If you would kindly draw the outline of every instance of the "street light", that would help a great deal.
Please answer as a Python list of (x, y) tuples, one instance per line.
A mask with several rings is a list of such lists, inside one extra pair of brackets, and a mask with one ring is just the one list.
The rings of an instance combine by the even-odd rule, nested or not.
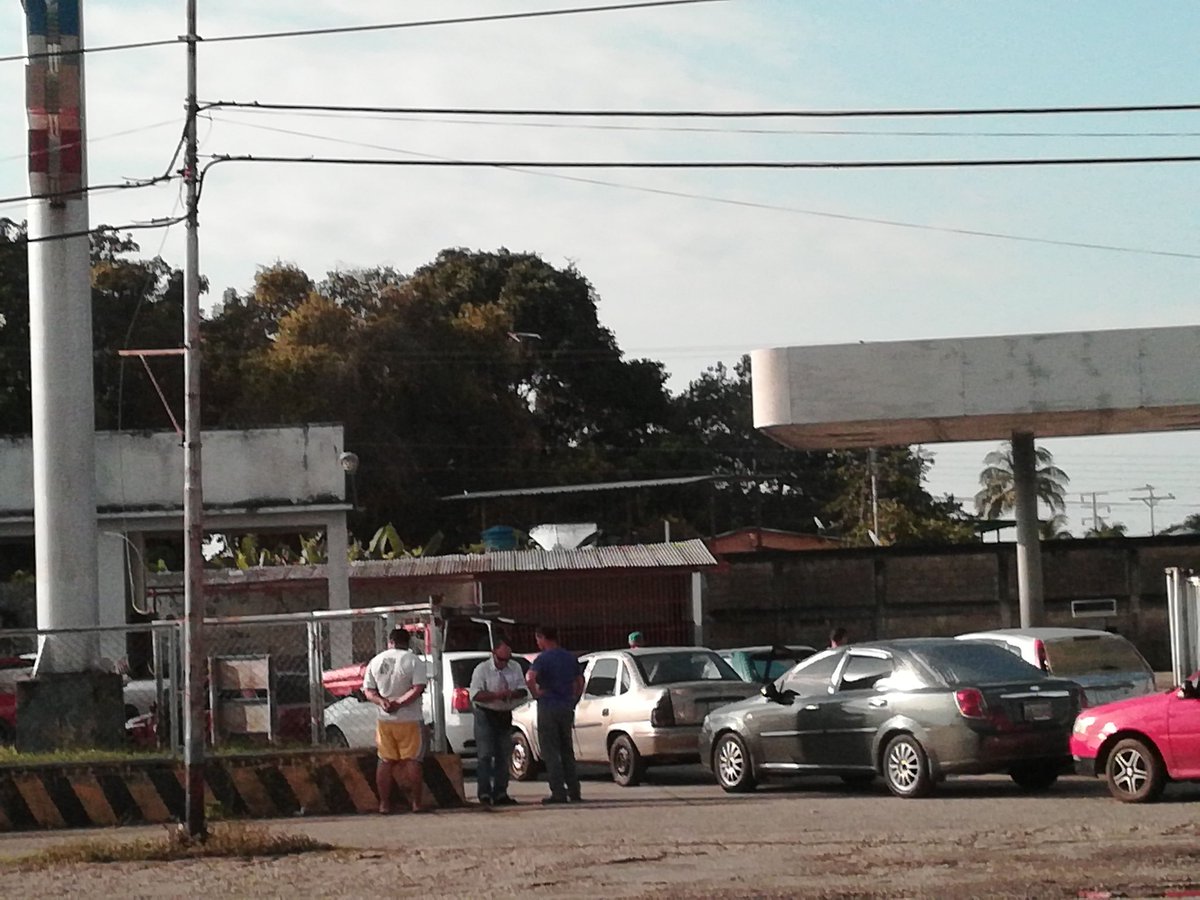
[(338, 462), (348, 477), (350, 486), (352, 507), (355, 512), (358, 512), (358, 507), (355, 475), (359, 467), (359, 457), (355, 453), (348, 451), (343, 451), (338, 458)]

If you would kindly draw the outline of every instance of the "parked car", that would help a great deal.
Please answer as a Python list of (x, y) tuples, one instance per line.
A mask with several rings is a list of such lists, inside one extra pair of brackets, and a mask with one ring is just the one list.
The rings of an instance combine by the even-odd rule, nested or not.
[(744, 680), (760, 684), (775, 680), (792, 668), (795, 664), (812, 655), (816, 652), (815, 648), (804, 645), (774, 645), (723, 649), (716, 651)]
[[(701, 724), (708, 710), (748, 696), (756, 688), (742, 679), (714, 650), (698, 647), (660, 648), (656, 647), (593, 653), (581, 657), (585, 680), (584, 693), (575, 711), (574, 744), (577, 762), (608, 764), (615, 783), (629, 787), (640, 783), (648, 765), (698, 761), (697, 738)], [(511, 771), (514, 780), (529, 780), (536, 776), (541, 758), (536, 731), (536, 703), (527, 703), (514, 712), (514, 748)]]
[(1076, 719), (1069, 747), (1080, 773), (1104, 778), (1111, 794), (1118, 800), (1134, 803), (1149, 802), (1159, 798), (1169, 780), (1200, 780), (1200, 676), (1199, 672), (1180, 686), (1167, 691), (1123, 700), (1085, 709)]
[(901, 797), (925, 797), (948, 775), (1005, 772), (1020, 786), (1032, 790), (1048, 789), (1071, 764), (1068, 746), (1071, 725), (1080, 707), (1081, 689), (1071, 681), (1053, 678), (996, 646), (941, 637), (873, 642), (822, 651), (762, 688), (761, 695), (710, 712), (700, 734), (700, 756), (726, 792), (748, 791), (767, 778), (813, 774), (834, 774), (853, 784), (866, 784), (881, 774), (892, 793)]
[[(364, 698), (361, 689), (364, 664), (356, 666), (332, 671), (326, 675), (326, 688), (335, 694), (350, 683), (354, 684), (349, 693), (327, 706), (324, 713), (326, 743), (334, 746), (364, 748), (374, 746), (378, 708)], [(476, 666), (492, 655), (485, 651), (459, 651), (443, 653), (443, 698), (447, 737), (451, 751), (470, 759), (476, 755), (473, 713), (469, 693), (470, 680)], [(433, 723), (433, 693), (427, 690), (421, 699), (426, 722)], [(530, 661), (515, 654), (513, 658), (527, 672)]]
[(960, 639), (991, 643), (1006, 649), (1051, 675), (1072, 680), (1084, 688), (1087, 705), (1098, 705), (1128, 697), (1144, 695), (1155, 691), (1154, 671), (1131, 642), (1122, 636), (1095, 629), (1042, 627), (1038, 628), (1015, 628), (958, 635)]

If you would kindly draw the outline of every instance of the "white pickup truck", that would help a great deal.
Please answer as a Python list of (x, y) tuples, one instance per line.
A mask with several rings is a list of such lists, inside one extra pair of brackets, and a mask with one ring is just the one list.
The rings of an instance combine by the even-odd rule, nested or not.
[[(469, 693), (470, 680), (476, 666), (491, 657), (488, 651), (443, 652), (442, 702), (448, 743), (451, 751), (467, 758), (475, 757), (474, 719)], [(357, 671), (357, 687), (349, 694), (327, 706), (324, 712), (325, 735), (327, 744), (341, 747), (366, 748), (374, 746), (378, 708), (364, 698), (360, 687), (365, 663), (344, 670), (347, 679), (353, 680)], [(433, 722), (433, 694), (427, 690), (422, 698), (426, 723)], [(514, 659), (527, 671), (530, 662), (523, 657), (514, 655)]]

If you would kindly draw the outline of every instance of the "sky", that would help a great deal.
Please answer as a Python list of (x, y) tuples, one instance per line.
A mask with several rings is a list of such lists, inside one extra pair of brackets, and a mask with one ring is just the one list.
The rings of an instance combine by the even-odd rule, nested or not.
[[(555, 266), (573, 264), (595, 285), (602, 320), (629, 356), (661, 359), (677, 392), (708, 366), (760, 347), (1197, 324), (1200, 303), (1200, 164), (841, 170), (538, 170), (225, 163), (207, 174), (201, 206), (201, 265), (216, 300), (225, 288), (250, 289), (257, 267), (286, 260), (318, 278), (331, 269), (387, 265), (408, 273), (449, 247), (536, 252)], [(872, 110), (1176, 104), (1198, 103), (1200, 5), (1187, 0), (1142, 4), (1019, 0), (996, 4), (902, 0), (724, 0), (681, 6), (347, 34), (200, 44), (199, 99), (329, 105), (561, 109)], [(1200, 153), (1200, 112), (890, 118), (625, 119), (330, 115), (215, 109), (200, 123), (201, 153), (406, 159), (603, 160), (909, 160), (1185, 155)], [(185, 49), (177, 45), (89, 54), (86, 60), (89, 175), (95, 185), (160, 174), (172, 156), (183, 122)], [(1200, 432), (1045, 440), (1070, 478), (1070, 528), (1079, 535), (1094, 512), (1144, 535), (1151, 528), (1144, 487), (1175, 496), (1154, 506), (1158, 529), (1200, 510)], [(206, 37), (602, 5), (613, 0), (342, 0), (338, 2), (199, 0), (199, 34)], [(174, 38), (185, 31), (184, 0), (82, 0), (88, 46)], [(0, 62), (0, 197), (26, 194), (23, 62)], [(180, 213), (179, 184), (92, 195), (91, 222), (118, 225)], [(930, 490), (970, 498), (990, 444), (934, 445)], [(183, 229), (137, 232), (143, 252), (183, 265)], [(0, 2), (0, 57), (24, 52), (22, 6)], [(0, 204), (0, 216), (23, 219), (24, 204)]]

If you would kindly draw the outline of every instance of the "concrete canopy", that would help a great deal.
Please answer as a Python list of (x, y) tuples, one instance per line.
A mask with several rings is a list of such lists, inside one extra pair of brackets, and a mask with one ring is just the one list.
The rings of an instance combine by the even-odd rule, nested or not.
[(1200, 325), (1165, 328), (796, 347), (759, 350), (752, 353), (754, 425), (787, 446), (803, 449), (829, 449), (980, 440), (1007, 440), (1017, 431), (1045, 437), (1200, 429)]

